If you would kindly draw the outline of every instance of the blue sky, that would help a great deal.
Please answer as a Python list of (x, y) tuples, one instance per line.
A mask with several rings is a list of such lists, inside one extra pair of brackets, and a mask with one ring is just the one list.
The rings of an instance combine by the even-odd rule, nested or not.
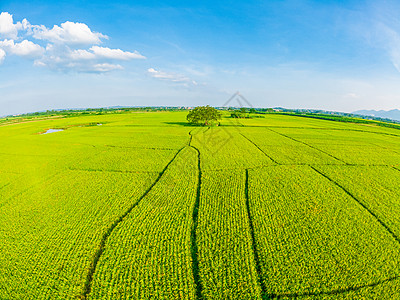
[(217, 1), (106, 1), (17, 1), (1, 0), (0, 6), (0, 115), (59, 108), (98, 107), (118, 105), (137, 106), (158, 105), (191, 106), (208, 104), (220, 107), (234, 92), (239, 91), (256, 107), (314, 108), (349, 112), (360, 109), (400, 109), (400, 5), (393, 1)]

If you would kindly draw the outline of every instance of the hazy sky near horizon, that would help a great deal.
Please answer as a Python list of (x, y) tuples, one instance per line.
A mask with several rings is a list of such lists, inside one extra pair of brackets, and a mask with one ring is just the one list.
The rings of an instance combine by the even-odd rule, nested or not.
[(148, 106), (152, 105), (191, 106), (208, 104), (220, 107), (235, 91), (240, 91), (254, 107), (313, 108), (349, 112), (360, 109), (400, 109), (400, 3), (396, 1), (310, 1), (301, 0), (281, 1), (94, 1), (72, 0), (52, 1), (0, 0), (0, 116), (49, 109), (115, 106)]

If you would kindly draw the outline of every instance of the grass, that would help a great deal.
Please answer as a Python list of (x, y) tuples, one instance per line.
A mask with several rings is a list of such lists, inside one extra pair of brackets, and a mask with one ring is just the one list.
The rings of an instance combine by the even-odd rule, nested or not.
[[(368, 298), (395, 299), (400, 297), (400, 220), (400, 133), (398, 129), (373, 124), (353, 123), (266, 113), (265, 118), (231, 119), (226, 112), (220, 126), (210, 128), (185, 125), (186, 111), (127, 112), (61, 115), (14, 120), (0, 124), (0, 299), (275, 299), (305, 298), (340, 299)], [(38, 134), (50, 128), (63, 128), (67, 130), (45, 135)]]

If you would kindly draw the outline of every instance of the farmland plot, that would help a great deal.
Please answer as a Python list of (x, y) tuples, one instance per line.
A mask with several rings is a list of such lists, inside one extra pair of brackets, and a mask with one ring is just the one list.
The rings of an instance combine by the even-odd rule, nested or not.
[(338, 187), (309, 167), (298, 167), (277, 166), (258, 170), (249, 170), (249, 193), (250, 209), (254, 224), (256, 246), (260, 259), (262, 278), (270, 295), (311, 295), (328, 294), (333, 291), (346, 290), (375, 283), (399, 276), (400, 252), (400, 245), (384, 227), (351, 197)]
[(239, 128), (243, 135), (253, 142), (265, 152), (279, 164), (344, 164), (342, 161), (326, 153), (285, 136), (280, 135), (280, 134), (274, 131), (278, 129), (271, 130), (263, 128)]
[[(72, 169), (89, 170), (87, 171), (95, 170), (99, 170), (119, 172), (154, 172), (161, 171), (168, 162), (173, 158), (177, 151), (178, 150), (164, 150), (142, 149), (116, 148), (115, 149), (107, 148), (100, 152), (98, 152), (89, 157), (84, 158), (74, 163), (71, 167)], [(153, 163), (149, 163), (150, 160)]]
[(261, 290), (259, 285), (253, 253), (249, 221), (247, 216), (245, 192), (245, 174), (244, 170), (231, 171), (213, 171), (202, 173), (201, 197), (199, 215), (199, 223), (197, 229), (199, 256), (200, 278), (203, 288), (203, 296), (207, 299), (261, 299)]
[(240, 134), (238, 129), (230, 127), (222, 127), (218, 128), (211, 128), (208, 130), (193, 133), (192, 144), (200, 150), (202, 154), (201, 164), (202, 170), (206, 171), (211, 170), (242, 169), (259, 166), (272, 165), (276, 163), (264, 153), (258, 149), (253, 144)]
[(0, 207), (0, 261), (0, 298), (5, 299), (57, 299), (71, 299), (82, 294), (86, 277), (95, 252), (99, 245), (101, 237), (111, 223), (142, 195), (158, 174), (137, 175), (117, 173), (74, 171), (67, 171), (46, 180), (24, 192), (13, 197)]
[(339, 184), (350, 193), (394, 232), (397, 237), (400, 237), (400, 171), (396, 169), (388, 167), (372, 166), (347, 166), (339, 168), (332, 168), (328, 166), (319, 166), (318, 170)]
[(346, 164), (375, 165), (398, 165), (400, 162), (400, 137), (391, 136), (367, 132), (336, 130), (301, 130), (280, 128), (275, 130), (290, 137), (296, 139), (330, 155), (335, 157)]
[(104, 146), (125, 148), (134, 150), (135, 149), (147, 149), (151, 148), (156, 149), (173, 149), (178, 150), (186, 144), (188, 139), (188, 129), (184, 127), (172, 127), (167, 125), (161, 126), (139, 126), (117, 125), (110, 123), (99, 127), (93, 128), (85, 128), (85, 131), (80, 128), (74, 128), (65, 133), (67, 140), (68, 138), (72, 142), (77, 139), (81, 142), (95, 146)]
[(125, 219), (114, 230), (107, 241), (104, 252), (100, 259), (94, 275), (89, 299), (184, 299), (195, 299), (196, 288), (193, 271), (191, 234), (192, 236), (193, 222), (192, 215), (196, 200), (198, 181), (198, 153), (190, 147), (185, 147), (176, 157), (153, 187)]

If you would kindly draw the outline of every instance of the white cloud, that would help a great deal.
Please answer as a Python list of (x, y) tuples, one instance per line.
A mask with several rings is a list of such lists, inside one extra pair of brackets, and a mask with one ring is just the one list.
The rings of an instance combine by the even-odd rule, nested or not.
[(95, 57), (85, 58), (87, 55), (92, 56), (95, 54), (89, 52), (86, 50), (72, 50), (65, 46), (55, 45), (49, 45), (46, 49), (46, 55), (45, 55), (39, 59), (35, 60), (34, 65), (40, 67), (46, 67), (52, 70), (59, 71), (87, 72), (90, 73), (103, 73), (123, 69), (122, 65), (110, 63), (110, 60), (98, 59)]
[(37, 57), (41, 56), (44, 52), (45, 50), (39, 45), (27, 40), (23, 40), (22, 42), (18, 43), (14, 43), (14, 41), (5, 39), (4, 41), (0, 41), (0, 47), (8, 53), (13, 54), (18, 56), (31, 57)]
[(101, 59), (119, 60), (142, 59), (147, 58), (136, 51), (134, 52), (123, 51), (120, 49), (112, 49), (105, 47), (94, 46), (90, 48), (90, 51), (86, 50), (79, 49), (72, 51), (71, 55), (70, 55), (72, 59), (78, 60)]
[(2, 12), (0, 15), (0, 36), (6, 37), (7, 38), (16, 39), (18, 35), (18, 30), (24, 29), (23, 28), (23, 26), (21, 22), (14, 24), (13, 20), (13, 16), (7, 12)]
[(34, 66), (41, 67), (46, 67), (47, 66), (45, 62), (44, 64), (44, 62), (39, 60), (35, 60), (34, 62)]
[(0, 49), (0, 64), (4, 61), (6, 54), (4, 50)]
[(81, 49), (77, 49), (75, 50), (74, 50), (69, 54), (71, 59), (76, 60), (91, 60), (96, 59), (96, 55), (93, 53), (86, 50)]
[[(3, 62), (5, 58), (8, 54), (32, 58), (37, 58), (34, 62), (34, 66), (45, 67), (59, 71), (93, 72), (100, 73), (124, 69), (121, 65), (113, 63), (115, 61), (125, 61), (135, 59), (143, 59), (147, 58), (136, 51), (132, 52), (98, 46), (103, 40), (108, 39), (108, 36), (91, 30), (87, 25), (83, 23), (67, 21), (59, 25), (55, 25), (49, 28), (43, 25), (32, 25), (25, 19), (20, 22), (14, 23), (12, 14), (3, 11), (0, 15), (0, 37), (6, 38), (0, 41), (0, 62)], [(85, 45), (88, 49), (79, 49)], [(47, 44), (44, 49), (45, 42)]]
[(147, 57), (145, 57), (136, 51), (134, 52), (123, 51), (120, 49), (112, 49), (105, 47), (94, 46), (89, 49), (94, 52), (93, 53), (99, 57), (101, 57), (111, 59), (121, 60), (140, 59), (144, 59)]
[(29, 26), (32, 31), (32, 36), (36, 39), (41, 40), (45, 40), (49, 41), (53, 43), (60, 43), (72, 45), (81, 45), (100, 44), (102, 39), (108, 39), (108, 36), (104, 35), (100, 33), (94, 32), (84, 23), (76, 23), (68, 21), (60, 25), (62, 26), (54, 25), (52, 29), (48, 29), (43, 25), (31, 25)]
[(193, 85), (197, 85), (197, 81), (192, 80), (188, 77), (180, 74), (161, 71), (156, 70), (153, 68), (149, 68), (147, 71), (150, 76), (157, 79), (168, 81), (185, 85), (186, 86)]
[[(69, 46), (56, 44), (49, 44), (46, 48), (46, 54), (42, 57), (34, 62), (34, 66), (44, 66), (54, 70), (65, 71), (88, 72), (101, 73), (124, 69), (121, 65), (112, 63), (113, 61), (120, 60), (126, 60), (136, 58), (145, 58), (145, 57), (137, 53), (123, 51), (119, 49), (113, 49), (95, 46), (90, 48), (89, 50), (81, 49), (71, 49)], [(104, 49), (106, 49), (105, 53), (101, 52)], [(113, 55), (106, 55), (110, 53)]]
[(107, 72), (115, 70), (122, 70), (123, 68), (121, 65), (117, 64), (101, 63), (103, 64), (94, 64), (92, 68), (93, 72), (99, 72), (104, 73), (102, 72)]
[(104, 73), (117, 70), (122, 70), (123, 68), (120, 64), (102, 63), (94, 63), (89, 64), (80, 62), (70, 62), (57, 58), (53, 60), (44, 61), (42, 60), (36, 60), (34, 63), (35, 66), (41, 67), (45, 67), (49, 68), (53, 70), (62, 71), (71, 71), (85, 73)]

